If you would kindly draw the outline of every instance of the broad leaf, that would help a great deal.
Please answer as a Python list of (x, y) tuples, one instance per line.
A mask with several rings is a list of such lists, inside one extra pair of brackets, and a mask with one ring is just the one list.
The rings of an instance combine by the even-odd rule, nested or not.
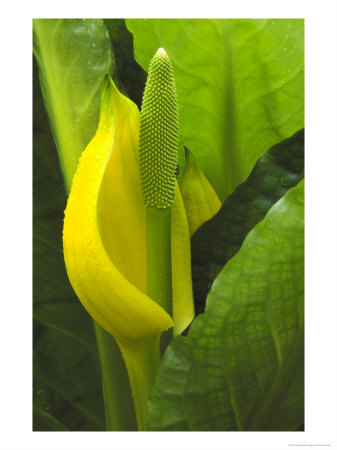
[(33, 24), (34, 35), (33, 44), (34, 54), (38, 63), (41, 86), (45, 103), (59, 155), (62, 170), (68, 190), (71, 186), (72, 176), (76, 169), (79, 156), (95, 133), (98, 123), (100, 103), (100, 94), (104, 75), (109, 72), (112, 65), (112, 53), (108, 32), (102, 19), (34, 19)]
[(217, 215), (198, 229), (191, 241), (193, 289), (196, 313), (203, 312), (207, 294), (214, 280), (228, 260), (238, 251), (244, 239), (250, 230), (263, 218), (272, 205), (282, 197), (288, 189), (297, 185), (304, 175), (304, 130), (300, 130), (291, 137), (274, 146), (258, 160), (247, 180), (242, 184), (227, 198)]
[(104, 410), (99, 362), (97, 355), (94, 331), (92, 321), (77, 299), (69, 283), (64, 264), (62, 246), (63, 213), (66, 203), (66, 196), (57, 158), (57, 154), (49, 128), (46, 114), (43, 107), (37, 76), (34, 76), (34, 194), (33, 201), (34, 222), (33, 226), (34, 236), (34, 257), (33, 261), (34, 283), (34, 417), (33, 427), (35, 431), (62, 430), (98, 431), (104, 429)]
[(205, 313), (195, 319), (187, 337), (178, 336), (167, 349), (160, 367), (150, 402), (150, 412), (149, 429), (154, 430), (297, 430), (304, 422), (304, 375), (303, 371), (304, 343), (304, 307), (303, 302), (304, 280), (304, 206), (304, 184), (302, 180), (297, 187), (291, 189), (270, 209), (265, 218), (249, 233), (240, 250), (227, 264), (216, 279), (209, 293)]
[(304, 21), (297, 19), (266, 20), (244, 19), (132, 19), (126, 21), (127, 26), (134, 35), (135, 57), (146, 71), (153, 55), (159, 47), (164, 47), (173, 62), (176, 81), (179, 109), (181, 142), (196, 156), (202, 169), (222, 200), (226, 198), (238, 184), (242, 183), (249, 174), (257, 159), (273, 145), (290, 136), (304, 125), (303, 69), (304, 65), (303, 41)]

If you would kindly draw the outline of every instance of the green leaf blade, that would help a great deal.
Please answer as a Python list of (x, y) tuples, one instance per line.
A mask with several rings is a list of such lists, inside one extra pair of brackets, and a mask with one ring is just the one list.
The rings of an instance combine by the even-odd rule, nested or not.
[(181, 143), (189, 148), (196, 157), (202, 169), (223, 201), (249, 174), (257, 159), (273, 145), (289, 136), (304, 126), (303, 113), (304, 98), (303, 87), (303, 21), (290, 19), (281, 20), (187, 19), (132, 19), (125, 22), (135, 38), (135, 57), (142, 67), (147, 70), (151, 57), (159, 47), (164, 47), (173, 62), (179, 108)]
[[(286, 138), (304, 126), (304, 51), (303, 20), (299, 19), (259, 20), (239, 20), (231, 20), (230, 26), (233, 63), (233, 87), (235, 104), (234, 113), (236, 118), (235, 125), (235, 145), (240, 155), (245, 155), (238, 162), (240, 166), (240, 172), (248, 174), (256, 161), (256, 156), (260, 156), (272, 146)], [(239, 184), (243, 180), (237, 180)]]
[(241, 249), (227, 264), (214, 282), (209, 294), (205, 313), (198, 316), (191, 326), (188, 337), (177, 337), (168, 348), (159, 371), (150, 402), (150, 412), (149, 429), (156, 430), (254, 430), (294, 430), (303, 424), (304, 404), (303, 371), (304, 315), (303, 295), (304, 247), (303, 180), (273, 206), (264, 219), (248, 235)]
[(79, 157), (95, 133), (97, 128), (99, 115), (101, 86), (105, 74), (110, 71), (113, 64), (113, 60), (109, 36), (103, 20), (97, 19), (33, 19), (33, 48), (35, 57), (38, 63), (40, 80), (45, 104), (59, 155), (62, 170), (66, 180), (67, 188), (70, 189), (73, 175), (77, 167)]

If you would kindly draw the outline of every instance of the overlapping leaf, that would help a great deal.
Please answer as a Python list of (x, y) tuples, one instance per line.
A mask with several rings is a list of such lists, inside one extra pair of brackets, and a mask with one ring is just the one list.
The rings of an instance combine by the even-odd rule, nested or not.
[(303, 309), (304, 273), (304, 225), (303, 196), (304, 182), (302, 181), (273, 206), (262, 221), (249, 233), (240, 250), (227, 264), (216, 279), (209, 294), (205, 313), (196, 318), (187, 337), (178, 336), (168, 348), (160, 367), (150, 402), (149, 430), (284, 430), (296, 430), (304, 422), (304, 375), (303, 371), (304, 343), (304, 313)]

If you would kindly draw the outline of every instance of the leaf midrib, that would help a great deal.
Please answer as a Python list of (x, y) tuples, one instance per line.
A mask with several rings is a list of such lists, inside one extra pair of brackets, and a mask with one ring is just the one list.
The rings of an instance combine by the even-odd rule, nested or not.
[(87, 344), (89, 343), (82, 339), (77, 335), (68, 331), (65, 329), (58, 326), (50, 321), (48, 321), (40, 317), (39, 318), (38, 312), (34, 312), (34, 321), (41, 324), (42, 325), (50, 328), (55, 330), (60, 333), (74, 340), (82, 345), (89, 351), (93, 354), (95, 354), (96, 349), (94, 345), (89, 345)]
[(54, 430), (55, 431), (71, 431), (71, 429), (52, 415), (45, 411), (37, 407), (33, 407), (33, 412), (49, 420), (54, 424), (56, 425), (57, 424), (60, 429)]

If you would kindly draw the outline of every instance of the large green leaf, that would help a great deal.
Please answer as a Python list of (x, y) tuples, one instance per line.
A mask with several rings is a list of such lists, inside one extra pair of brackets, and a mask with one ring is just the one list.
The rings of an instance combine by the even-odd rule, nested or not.
[(34, 286), (34, 356), (33, 360), (34, 374), (34, 419), (33, 426), (35, 431), (62, 430), (98, 431), (104, 429), (104, 409), (100, 370), (92, 321), (76, 297), (69, 283), (64, 264), (62, 246), (63, 213), (66, 202), (66, 196), (61, 175), (55, 146), (48, 125), (48, 120), (43, 105), (37, 77), (37, 69), (34, 64), (34, 138), (33, 142), (34, 162), (33, 210), (34, 214), (33, 230), (34, 234), (33, 244), (34, 252), (33, 264)]
[(73, 175), (76, 169), (79, 157), (95, 133), (98, 125), (100, 102), (100, 94), (104, 75), (111, 70), (113, 61), (109, 35), (103, 20), (99, 19), (33, 19), (33, 48), (35, 57), (38, 63), (40, 79), (44, 100), (59, 155), (62, 170), (68, 190), (70, 189)]
[(248, 176), (257, 159), (273, 145), (290, 136), (304, 125), (304, 111), (303, 72), (304, 62), (303, 45), (304, 21), (299, 19), (256, 20), (252, 19), (132, 19), (126, 21), (128, 29), (134, 34), (135, 55), (137, 60), (146, 71), (157, 48), (163, 46), (173, 61), (178, 97), (181, 141), (197, 158), (200, 166), (223, 200)]
[(248, 233), (265, 215), (272, 205), (282, 197), (288, 189), (297, 185), (304, 175), (304, 130), (300, 130), (291, 137), (274, 146), (259, 159), (245, 182), (238, 186), (235, 190), (225, 201), (218, 213), (210, 220), (201, 226), (193, 236), (191, 242), (193, 288), (196, 313), (203, 312), (208, 291), (214, 280), (228, 260), (238, 251), (244, 239)]
[(304, 180), (297, 186), (291, 189), (270, 209), (265, 218), (249, 233), (240, 250), (226, 265), (215, 281), (209, 293), (205, 313), (198, 316), (193, 323), (187, 337), (178, 336), (168, 348), (160, 366), (150, 402), (149, 429), (157, 430), (296, 430), (304, 423), (304, 372), (303, 368), (304, 350), (304, 306), (303, 302), (304, 282)]

